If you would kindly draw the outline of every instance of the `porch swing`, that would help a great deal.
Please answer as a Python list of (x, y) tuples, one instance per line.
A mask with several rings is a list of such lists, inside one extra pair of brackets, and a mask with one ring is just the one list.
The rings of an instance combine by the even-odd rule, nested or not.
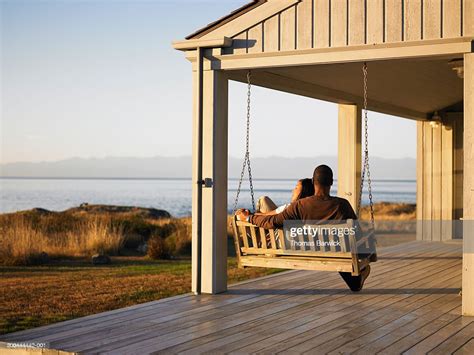
[[(360, 291), (351, 287), (350, 278), (360, 276), (362, 270), (377, 260), (374, 229), (374, 215), (371, 180), (369, 165), (368, 138), (367, 93), (367, 64), (363, 63), (364, 98), (363, 106), (364, 114), (364, 138), (365, 142), (364, 159), (361, 177), (360, 191), (358, 196), (357, 215), (360, 215), (362, 196), (365, 178), (367, 177), (368, 192), (370, 212), (370, 226), (364, 234), (357, 220), (348, 220), (344, 222), (324, 224), (319, 233), (312, 236), (312, 243), (308, 243), (309, 237), (301, 234), (296, 237), (299, 243), (288, 243), (284, 230), (280, 229), (269, 229), (261, 228), (251, 223), (240, 220), (235, 216), (246, 168), (247, 169), (253, 210), (255, 211), (255, 204), (249, 148), (250, 135), (251, 81), (251, 71), (247, 72), (247, 107), (246, 150), (233, 208), (234, 216), (232, 221), (234, 241), (238, 265), (240, 267), (264, 267), (292, 269), (328, 271), (338, 271), (352, 291)], [(338, 235), (330, 232), (334, 227), (337, 231), (341, 228), (352, 228), (344, 230), (355, 230), (355, 234), (345, 235)]]

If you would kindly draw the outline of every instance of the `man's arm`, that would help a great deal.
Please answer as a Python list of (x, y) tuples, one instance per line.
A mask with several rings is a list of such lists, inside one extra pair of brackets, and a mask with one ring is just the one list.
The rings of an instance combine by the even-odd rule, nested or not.
[(298, 204), (300, 203), (296, 202), (291, 204), (280, 213), (272, 215), (259, 215), (255, 214), (250, 216), (250, 222), (260, 227), (268, 229), (278, 228), (282, 228), (285, 220), (291, 220), (300, 219), (299, 212)]

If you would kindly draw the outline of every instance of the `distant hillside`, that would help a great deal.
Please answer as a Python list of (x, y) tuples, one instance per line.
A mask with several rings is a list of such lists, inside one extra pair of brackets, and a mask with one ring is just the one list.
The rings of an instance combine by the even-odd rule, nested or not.
[[(108, 178), (114, 177), (131, 178), (185, 178), (191, 176), (191, 157), (162, 157), (143, 158), (112, 157), (104, 158), (74, 158), (52, 162), (24, 162), (0, 164), (0, 177), (40, 177), (91, 178), (95, 177)], [(293, 178), (310, 177), (314, 167), (320, 164), (326, 164), (332, 167), (337, 177), (337, 156), (322, 156), (311, 158), (286, 158), (280, 157), (252, 158), (252, 170), (255, 178)], [(416, 179), (416, 160), (412, 158), (396, 159), (388, 159), (376, 157), (371, 157), (371, 169), (373, 179)], [(229, 158), (229, 177), (234, 178), (239, 177), (242, 163), (240, 159)]]

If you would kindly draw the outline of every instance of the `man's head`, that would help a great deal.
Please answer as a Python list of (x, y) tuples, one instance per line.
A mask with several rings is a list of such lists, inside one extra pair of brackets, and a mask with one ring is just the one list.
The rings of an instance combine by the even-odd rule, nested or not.
[(329, 188), (332, 186), (333, 182), (333, 174), (332, 170), (329, 166), (325, 165), (321, 165), (317, 167), (316, 167), (313, 174), (313, 183), (316, 189), (317, 188)]

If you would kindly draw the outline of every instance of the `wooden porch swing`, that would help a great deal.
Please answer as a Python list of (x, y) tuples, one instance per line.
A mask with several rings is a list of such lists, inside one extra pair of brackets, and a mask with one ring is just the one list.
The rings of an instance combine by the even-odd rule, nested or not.
[[(367, 232), (363, 233), (357, 220), (350, 220), (314, 226), (305, 226), (317, 228), (320, 232), (313, 236), (311, 241), (308, 236), (302, 235), (296, 236), (296, 242), (290, 243), (289, 233), (281, 229), (265, 229), (244, 221), (240, 221), (235, 214), (237, 207), (242, 183), (246, 168), (248, 173), (253, 208), (255, 211), (255, 205), (249, 149), (251, 86), (251, 71), (247, 75), (248, 92), (247, 105), (247, 118), (246, 151), (241, 174), (234, 203), (233, 234), (237, 259), (239, 267), (263, 267), (291, 269), (331, 271), (338, 271), (349, 286), (354, 291), (359, 291), (361, 288), (353, 289), (348, 279), (352, 276), (356, 277), (360, 275), (362, 270), (377, 259), (374, 229), (374, 217), (368, 149), (367, 83), (367, 63), (363, 64), (364, 92), (364, 137), (365, 141), (364, 162), (361, 177), (360, 193), (358, 198), (357, 215), (360, 215), (361, 201), (365, 178), (367, 174), (368, 192), (370, 207), (370, 226)], [(356, 232), (348, 235), (343, 235), (333, 232), (342, 230), (351, 230)]]

